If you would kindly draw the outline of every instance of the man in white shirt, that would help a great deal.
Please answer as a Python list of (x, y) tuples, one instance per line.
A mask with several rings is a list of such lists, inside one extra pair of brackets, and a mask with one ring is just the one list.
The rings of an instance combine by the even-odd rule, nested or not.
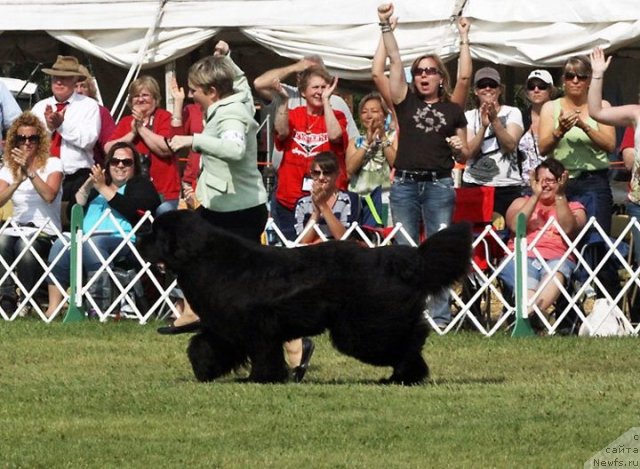
[(51, 76), (51, 88), (53, 96), (42, 100), (34, 105), (32, 112), (39, 117), (51, 133), (51, 155), (60, 157), (62, 161), (64, 174), (62, 201), (74, 201), (75, 193), (90, 175), (90, 168), (94, 164), (93, 155), (93, 148), (98, 138), (100, 130), (100, 122), (99, 109), (97, 102), (91, 98), (75, 93), (75, 85), (80, 80), (85, 78), (77, 58), (70, 56), (58, 56), (56, 61), (52, 67), (43, 69), (43, 73)]

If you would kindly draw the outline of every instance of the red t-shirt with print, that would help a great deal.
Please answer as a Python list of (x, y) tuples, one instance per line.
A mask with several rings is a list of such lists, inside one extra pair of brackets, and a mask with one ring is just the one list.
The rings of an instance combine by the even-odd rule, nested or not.
[(276, 190), (276, 200), (288, 209), (293, 210), (298, 199), (309, 193), (302, 189), (305, 176), (309, 174), (310, 165), (313, 157), (317, 154), (326, 151), (333, 151), (337, 156), (340, 172), (337, 181), (338, 188), (346, 191), (348, 183), (345, 160), (345, 153), (348, 142), (348, 135), (346, 129), (347, 123), (345, 115), (341, 111), (333, 110), (342, 130), (342, 140), (334, 142), (329, 142), (324, 115), (308, 115), (306, 106), (301, 106), (289, 111), (289, 134), (285, 140), (275, 140), (276, 148), (284, 153), (278, 172), (278, 180)]

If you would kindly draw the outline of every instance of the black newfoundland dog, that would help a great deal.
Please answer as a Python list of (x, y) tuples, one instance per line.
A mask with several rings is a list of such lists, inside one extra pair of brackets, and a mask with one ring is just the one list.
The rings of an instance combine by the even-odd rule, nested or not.
[(393, 367), (393, 374), (384, 382), (410, 384), (422, 382), (428, 375), (428, 367), (422, 356), (422, 349), (428, 334), (428, 325), (423, 314), (427, 295), (441, 291), (467, 272), (470, 260), (471, 234), (467, 225), (455, 225), (438, 233), (417, 248), (395, 245), (372, 249), (350, 241), (334, 241), (293, 249), (255, 245), (213, 227), (194, 213), (187, 211), (174, 211), (158, 216), (150, 232), (139, 237), (138, 248), (144, 258), (153, 263), (163, 263), (175, 273), (186, 298), (201, 319), (201, 330), (190, 340), (188, 355), (196, 377), (201, 381), (209, 381), (250, 363), (250, 382), (286, 382), (289, 376), (283, 353), (283, 342), (300, 337), (318, 335), (328, 329), (333, 345), (341, 352), (372, 365)]

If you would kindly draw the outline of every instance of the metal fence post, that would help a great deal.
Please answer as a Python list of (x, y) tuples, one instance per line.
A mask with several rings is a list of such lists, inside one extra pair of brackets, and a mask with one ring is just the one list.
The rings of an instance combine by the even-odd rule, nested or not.
[(514, 327), (512, 333), (512, 337), (521, 337), (536, 336), (530, 324), (527, 313), (527, 249), (526, 226), (526, 218), (523, 212), (517, 215), (516, 231), (515, 254), (515, 303), (516, 307)]
[(83, 233), (82, 229), (83, 221), (83, 207), (78, 204), (74, 204), (71, 212), (70, 275), (70, 288), (71, 292), (68, 310), (63, 321), (64, 323), (84, 321), (86, 317), (82, 302), (82, 239)]

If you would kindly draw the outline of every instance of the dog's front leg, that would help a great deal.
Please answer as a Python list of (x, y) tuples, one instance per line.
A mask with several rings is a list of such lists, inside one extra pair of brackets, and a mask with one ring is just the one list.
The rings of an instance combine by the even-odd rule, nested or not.
[(251, 381), (261, 383), (282, 383), (287, 381), (289, 377), (289, 372), (284, 359), (283, 345), (280, 341), (276, 340), (268, 342), (264, 342), (258, 346), (250, 353), (251, 367), (251, 372), (248, 378)]

